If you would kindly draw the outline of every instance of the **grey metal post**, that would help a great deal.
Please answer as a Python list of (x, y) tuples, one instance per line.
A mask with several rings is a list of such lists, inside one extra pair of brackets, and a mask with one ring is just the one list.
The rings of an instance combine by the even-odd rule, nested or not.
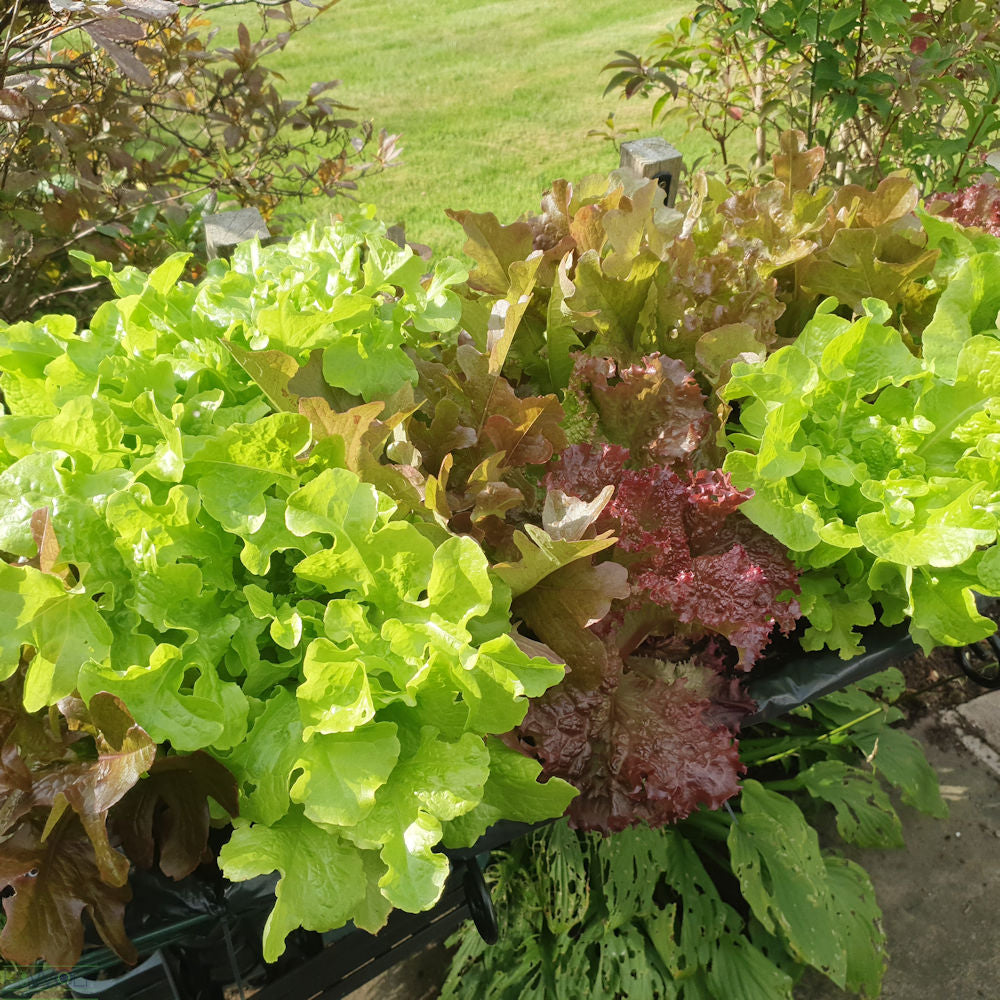
[(264, 241), (270, 237), (268, 228), (259, 210), (253, 206), (239, 210), (207, 215), (203, 217), (207, 256), (209, 260), (223, 255), (241, 242), (257, 237)]
[(664, 139), (656, 137), (627, 141), (621, 145), (620, 166), (631, 170), (641, 176), (657, 180), (665, 192), (665, 204), (671, 207), (675, 204), (683, 162), (682, 154)]

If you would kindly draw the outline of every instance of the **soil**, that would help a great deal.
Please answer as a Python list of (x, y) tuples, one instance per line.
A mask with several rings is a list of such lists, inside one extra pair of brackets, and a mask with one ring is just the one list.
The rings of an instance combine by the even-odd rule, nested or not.
[(984, 693), (984, 689), (967, 677), (961, 669), (960, 650), (950, 647), (938, 647), (927, 656), (916, 654), (896, 665), (902, 672), (906, 681), (906, 691), (898, 704), (906, 712), (910, 722), (915, 722), (924, 717), (960, 705)]
[[(962, 650), (952, 647), (938, 647), (928, 655), (917, 654), (896, 665), (902, 672), (906, 680), (906, 691), (899, 703), (912, 724), (931, 714), (954, 708), (983, 694), (988, 689), (970, 679), (964, 672), (962, 664)], [(997, 676), (1000, 644), (996, 648), (985, 640), (972, 647), (972, 666), (988, 678)], [(991, 600), (980, 605), (980, 612), (1000, 624), (1000, 600)]]

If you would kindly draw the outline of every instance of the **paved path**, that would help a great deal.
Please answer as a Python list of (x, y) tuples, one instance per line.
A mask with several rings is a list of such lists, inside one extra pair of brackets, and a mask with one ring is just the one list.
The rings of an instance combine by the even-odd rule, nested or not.
[[(882, 1000), (1000, 1000), (1000, 692), (993, 692), (948, 713), (925, 719), (910, 731), (924, 744), (929, 759), (939, 775), (943, 795), (950, 804), (949, 820), (935, 820), (901, 806), (905, 850), (852, 850), (844, 852), (862, 864), (871, 875), (883, 913), (891, 958), (883, 985)], [(795, 995), (803, 1000), (837, 1000), (849, 996), (817, 977), (804, 980)]]

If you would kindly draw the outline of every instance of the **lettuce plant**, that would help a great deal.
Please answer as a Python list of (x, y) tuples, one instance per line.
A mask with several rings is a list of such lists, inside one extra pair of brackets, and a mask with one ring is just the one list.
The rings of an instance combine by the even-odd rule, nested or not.
[[(149, 782), (158, 774), (176, 827), (187, 795), (205, 805), (205, 783), (182, 780), (185, 755), (203, 754), (228, 771), (239, 801), (212, 793), (239, 816), (218, 860), (231, 880), (279, 871), (275, 906), (265, 930), (264, 957), (275, 960), (295, 926), (327, 931), (349, 920), (375, 931), (395, 905), (415, 912), (436, 902), (449, 867), (437, 844), (472, 840), (500, 815), (531, 821), (561, 813), (575, 792), (561, 781), (535, 782), (540, 768), (495, 738), (521, 722), (529, 702), (563, 677), (563, 667), (522, 649), (510, 634), (510, 591), (478, 545), (394, 500), (385, 489), (414, 490), (402, 472), (379, 463), (412, 399), (418, 369), (404, 346), (423, 349), (456, 333), (460, 304), (449, 287), (465, 275), (453, 260), (424, 275), (425, 265), (364, 217), (266, 249), (254, 242), (239, 248), (231, 265), (216, 261), (198, 286), (178, 281), (186, 260), (174, 256), (150, 275), (93, 264), (118, 293), (80, 333), (67, 316), (4, 327), (0, 341), (0, 381), (5, 403), (0, 471), (0, 679), (20, 678), (20, 711), (33, 718), (76, 698), (93, 707), (110, 698), (136, 727), (96, 730), (94, 747), (140, 741), (136, 810), (146, 824), (162, 815)], [(167, 846), (130, 835), (126, 820), (105, 819), (115, 796), (88, 810), (65, 811), (89, 788), (90, 773), (52, 759), (64, 799), (35, 798), (19, 821), (27, 839), (70, 837), (87, 875), (75, 889), (77, 903), (55, 902), (43, 887), (63, 885), (68, 855), (31, 849), (8, 857), (2, 877), (18, 891), (4, 901), (10, 927), (48, 930), (19, 936), (11, 955), (24, 963), (39, 955), (70, 964), (81, 940), (45, 914), (90, 911), (107, 943), (127, 958), (120, 921), (129, 860), (180, 874)]]
[(700, 812), (666, 829), (634, 828), (609, 837), (574, 832), (560, 822), (510, 846), (488, 870), (501, 924), (500, 941), (487, 947), (470, 924), (451, 939), (458, 947), (441, 996), (449, 1000), (474, 994), (488, 1000), (570, 998), (589, 993), (606, 998), (644, 997), (680, 1000), (790, 1000), (806, 967), (812, 966), (843, 989), (869, 997), (878, 996), (886, 962), (886, 940), (873, 887), (865, 870), (821, 845), (810, 820), (823, 813), (844, 841), (866, 848), (903, 847), (902, 826), (887, 787), (895, 786), (904, 802), (939, 818), (948, 814), (920, 745), (890, 725), (903, 715), (892, 703), (906, 687), (900, 672), (889, 670), (802, 708), (776, 726), (751, 730), (741, 749), (749, 764), (768, 762), (744, 782), (736, 813)]
[(964, 645), (992, 634), (996, 625), (976, 612), (974, 594), (1000, 594), (1000, 551), (997, 547), (998, 380), (1000, 373), (996, 286), (1000, 257), (994, 253), (972, 256), (952, 277), (923, 336), (923, 357), (915, 357), (891, 323), (891, 311), (882, 301), (866, 300), (863, 314), (852, 322), (835, 315), (836, 301), (827, 299), (796, 341), (757, 365), (737, 364), (723, 397), (738, 402), (740, 427), (728, 435), (733, 449), (724, 464), (738, 486), (755, 492), (742, 508), (750, 519), (787, 546), (802, 572), (800, 603), (810, 625), (802, 641), (805, 648), (831, 647), (847, 658), (860, 650), (858, 629), (879, 618), (888, 625), (909, 618), (911, 635), (926, 651), (938, 644)]
[(543, 198), (540, 213), (504, 226), (491, 213), (451, 212), (467, 233), (466, 252), (474, 261), (462, 323), (483, 350), (499, 324), (511, 340), (502, 371), (514, 383), (524, 382), (535, 392), (565, 392), (577, 350), (628, 367), (655, 353), (680, 361), (705, 390), (726, 383), (732, 361), (759, 359), (799, 332), (822, 298), (833, 294), (856, 311), (865, 297), (881, 297), (897, 312), (910, 336), (916, 339), (931, 314), (937, 289), (926, 284), (936, 257), (913, 214), (919, 203), (917, 187), (905, 177), (887, 177), (871, 192), (856, 185), (814, 187), (825, 158), (823, 148), (808, 148), (803, 132), (783, 133), (773, 164), (773, 179), (764, 184), (732, 186), (699, 174), (692, 179), (690, 198), (675, 210), (663, 207), (659, 185), (623, 171), (574, 184), (558, 180)]
[[(642, 822), (657, 826), (683, 818), (703, 805), (715, 809), (738, 791), (741, 769), (733, 732), (751, 705), (740, 689), (739, 675), (753, 666), (776, 628), (789, 632), (797, 617), (795, 572), (781, 548), (739, 513), (747, 498), (718, 469), (696, 467), (709, 460), (711, 446), (705, 435), (711, 422), (698, 386), (678, 362), (650, 355), (640, 364), (616, 371), (613, 363), (580, 357), (576, 363), (575, 429), (585, 428), (592, 443), (569, 445), (549, 466), (542, 483), (547, 491), (541, 526), (514, 536), (522, 558), (496, 566), (515, 594), (514, 613), (568, 664), (568, 679), (538, 699), (508, 741), (543, 764), (545, 774), (566, 778), (582, 792), (569, 809), (572, 824), (611, 833)], [(586, 373), (600, 371), (585, 390)], [(628, 440), (631, 447), (606, 442)]]

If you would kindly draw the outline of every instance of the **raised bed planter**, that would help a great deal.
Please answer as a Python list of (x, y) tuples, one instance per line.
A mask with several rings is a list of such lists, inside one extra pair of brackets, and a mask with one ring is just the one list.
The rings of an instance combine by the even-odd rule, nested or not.
[[(437, 906), (420, 914), (394, 911), (386, 927), (375, 936), (349, 926), (323, 935), (299, 931), (289, 939), (289, 951), (273, 966), (265, 966), (260, 954), (260, 936), (271, 905), (276, 876), (236, 884), (212, 883), (193, 877), (175, 884), (164, 878), (138, 877), (128, 925), (143, 961), (135, 969), (124, 971), (111, 951), (95, 948), (71, 971), (44, 970), (0, 989), (0, 998), (27, 998), (58, 985), (81, 997), (98, 997), (102, 1000), (218, 1000), (226, 987), (246, 990), (252, 984), (257, 1000), (338, 1000), (428, 944), (445, 938), (470, 916), (488, 943), (496, 939), (496, 921), (481, 872), (490, 854), (542, 824), (500, 822), (489, 829), (471, 848), (444, 851), (452, 861), (452, 875)], [(762, 666), (747, 688), (759, 706), (743, 728), (779, 717), (789, 711), (898, 663), (917, 651), (903, 626), (888, 628), (876, 626), (865, 632), (866, 654), (846, 661), (830, 653), (802, 653)]]

